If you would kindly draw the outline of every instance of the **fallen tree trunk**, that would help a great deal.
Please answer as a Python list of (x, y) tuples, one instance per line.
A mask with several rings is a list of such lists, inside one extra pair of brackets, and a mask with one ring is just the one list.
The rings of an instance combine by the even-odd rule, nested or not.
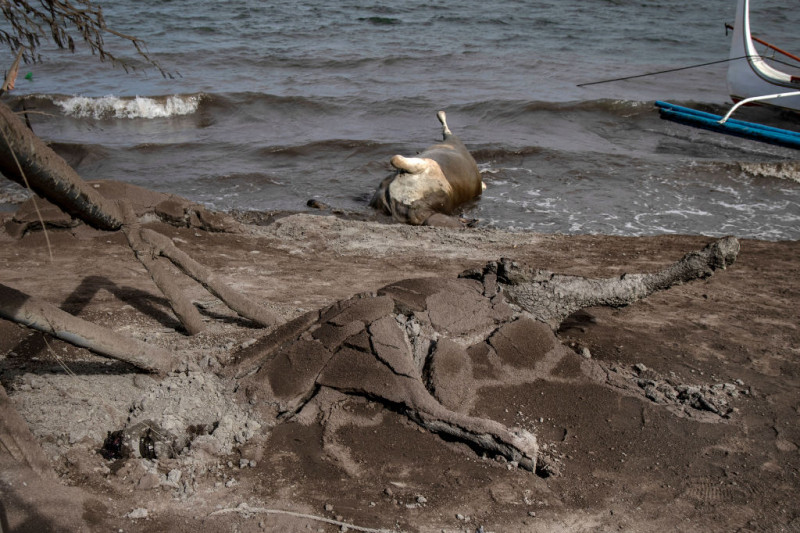
[(104, 230), (115, 230), (121, 228), (122, 218), (116, 205), (102, 196), (84, 181), (80, 177), (69, 165), (29, 129), (15, 113), (4, 104), (0, 102), (0, 172), (8, 178), (33, 191), (71, 215), (82, 220), (93, 227)]
[(0, 284), (0, 317), (13, 321), (54, 336), (71, 344), (88, 349), (100, 355), (123, 361), (143, 370), (163, 374), (172, 369), (172, 357), (167, 351), (115, 332), (109, 329), (76, 317), (51, 304), (32, 297), (8, 286)]
[[(263, 412), (264, 418), (288, 419), (302, 412), (325, 388), (377, 401), (444, 438), (463, 442), (483, 454), (500, 457), (546, 476), (558, 471), (557, 465), (540, 455), (535, 435), (522, 428), (513, 428), (460, 410), (477, 397), (478, 382), (471, 361), (483, 359), (487, 374), (501, 373), (498, 367), (505, 364), (516, 375), (526, 375), (529, 383), (554, 377), (555, 369), (576, 355), (561, 345), (554, 331), (563, 318), (585, 306), (626, 305), (674, 285), (705, 277), (733, 263), (740, 247), (736, 238), (725, 238), (652, 274), (634, 274), (612, 279), (592, 279), (523, 268), (509, 260), (489, 263), (484, 269), (465, 272), (459, 280), (428, 278), (398, 281), (378, 290), (376, 294), (362, 294), (307, 314), (279, 328), (243, 352), (227, 374), (238, 378), (242, 399)], [(484, 286), (480, 290), (471, 279), (479, 279)], [(592, 372), (578, 362), (579, 372)], [(488, 379), (485, 386), (494, 386), (493, 379)]]

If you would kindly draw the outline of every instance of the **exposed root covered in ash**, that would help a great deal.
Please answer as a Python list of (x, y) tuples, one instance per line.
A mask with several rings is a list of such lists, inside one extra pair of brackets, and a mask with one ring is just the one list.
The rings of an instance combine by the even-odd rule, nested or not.
[(734, 404), (736, 399), (749, 393), (743, 382), (735, 383), (717, 383), (710, 385), (687, 384), (673, 373), (670, 377), (665, 377), (640, 363), (628, 368), (617, 365), (611, 365), (606, 368), (608, 384), (621, 389), (633, 390), (635, 385), (645, 398), (656, 404), (665, 406), (677, 414), (683, 414), (695, 418), (730, 418), (735, 412)]
[[(732, 263), (739, 246), (734, 239), (724, 239), (657, 273), (599, 280), (528, 271), (509, 261), (491, 262), (483, 270), (467, 272), (457, 279), (428, 278), (399, 281), (370, 294), (361, 294), (290, 321), (256, 342), (246, 343), (218, 376), (188, 361), (162, 379), (141, 375), (117, 378), (120, 388), (140, 391), (132, 405), (105, 406), (90, 423), (77, 427), (65, 416), (36, 435), (51, 446), (65, 446), (87, 438), (104, 444), (99, 452), (109, 459), (139, 459), (145, 471), (154, 474), (150, 461), (172, 461), (179, 472), (201, 470), (238, 451), (246, 462), (268, 441), (271, 428), (286, 421), (310, 420), (309, 412), (333, 412), (329, 391), (367, 398), (406, 416), (416, 424), (451, 441), (465, 443), (479, 454), (493, 456), (545, 476), (557, 473), (559, 459), (552, 449), (541, 455), (533, 427), (509, 427), (485, 417), (475, 416), (481, 391), (500, 384), (524, 385), (545, 382), (568, 384), (593, 383), (664, 406), (679, 415), (725, 417), (732, 413), (730, 387), (691, 387), (643, 368), (629, 370), (581, 357), (561, 344), (554, 331), (566, 312), (580, 305), (623, 305), (675, 284), (705, 276)], [(37, 391), (68, 386), (68, 376), (20, 378), (16, 385), (32, 391), (20, 407), (28, 419), (37, 419), (49, 405), (48, 396)], [(167, 471), (156, 484), (173, 483), (183, 491), (191, 490), (191, 475), (184, 475), (182, 484), (169, 480)], [(341, 455), (333, 433), (327, 433), (326, 450)]]
[(511, 260), (502, 258), (498, 263), (490, 263), (481, 271), (467, 271), (461, 276), (479, 279), (489, 279), (501, 285), (511, 301), (539, 320), (551, 324), (555, 330), (566, 317), (583, 308), (595, 306), (622, 307), (643, 299), (657, 291), (665, 290), (675, 285), (709, 277), (717, 270), (723, 270), (734, 262), (741, 247), (735, 237), (727, 237), (710, 244), (702, 250), (688, 253), (679, 261), (655, 273), (639, 274), (625, 274), (619, 278), (599, 279), (562, 275), (542, 270), (527, 269)]
[[(522, 428), (510, 428), (488, 419), (471, 416), (479, 389), (502, 382), (523, 384), (544, 381), (568, 383), (591, 381), (620, 389), (664, 404), (683, 405), (723, 415), (729, 412), (720, 399), (690, 387), (667, 389), (673, 385), (661, 380), (615, 378), (595, 361), (583, 359), (562, 345), (553, 331), (568, 314), (589, 305), (626, 305), (676, 284), (711, 275), (714, 270), (731, 265), (738, 252), (738, 241), (726, 238), (654, 274), (627, 275), (617, 279), (597, 280), (526, 271), (508, 260), (488, 264), (482, 271), (469, 271), (457, 279), (413, 279), (393, 283), (372, 294), (362, 294), (296, 320), (241, 354), (236, 367), (240, 369), (240, 398), (250, 403), (263, 420), (290, 420), (325, 388), (370, 398), (400, 412), (425, 429), (530, 470), (537, 470), (538, 445), (532, 432)], [(544, 476), (554, 470), (550, 467), (538, 469)], [(562, 370), (571, 364), (576, 370), (571, 374)]]
[(524, 430), (507, 428), (495, 422), (456, 412), (441, 404), (426, 388), (422, 379), (423, 371), (431, 358), (436, 358), (445, 335), (457, 339), (488, 333), (501, 319), (510, 318), (507, 310), (498, 311), (477, 291), (478, 283), (461, 280), (411, 280), (388, 286), (372, 296), (360, 296), (339, 303), (321, 312), (318, 320), (274, 351), (275, 344), (266, 339), (266, 352), (248, 355), (263, 363), (257, 371), (241, 380), (244, 397), (254, 402), (264, 418), (279, 417), (296, 412), (322, 387), (376, 399), (403, 413), (426, 429), (469, 444), (493, 455), (501, 455), (531, 470), (535, 469), (537, 450), (535, 438)]
[[(568, 471), (575, 458), (569, 456), (566, 432), (552, 433), (564, 399), (589, 392), (597, 397), (663, 407), (667, 417), (717, 423), (734, 413), (731, 387), (684, 387), (685, 381), (585, 357), (566, 347), (555, 333), (561, 315), (536, 315), (528, 283), (548, 288), (537, 297), (563, 299), (578, 282), (605, 290), (620, 279), (594, 280), (550, 274), (544, 282), (506, 273), (517, 267), (503, 260), (459, 277), (406, 279), (299, 316), (264, 336), (237, 343), (239, 349), (215, 336), (195, 336), (191, 357), (163, 377), (132, 373), (122, 362), (82, 361), (91, 372), (103, 372), (103, 380), (93, 380), (77, 365), (74, 372), (19, 373), (5, 383), (18, 401), (16, 407), (28, 422), (59, 477), (77, 484), (101, 475), (113, 490), (144, 495), (150, 514), (158, 514), (158, 506), (225, 497), (252, 471), (250, 483), (267, 471), (278, 480), (281, 474), (270, 469), (280, 462), (269, 451), (274, 448), (295, 449), (296, 443), (285, 435), (299, 434), (319, 448), (307, 461), (355, 480), (364, 480), (374, 470), (354, 436), (400, 427), (404, 431), (438, 434), (441, 440), (424, 435), (418, 440), (461, 462), (483, 463), (481, 457), (496, 459), (488, 468), (526, 469), (548, 478)], [(561, 391), (552, 419), (516, 417), (488, 410), (482, 401), (496, 390)], [(718, 266), (731, 264), (700, 252), (692, 267), (655, 288), (708, 275)], [(184, 347), (187, 341), (171, 328), (159, 342)], [(409, 461), (425, 463), (425, 451), (414, 448), (401, 451)], [(140, 507), (124, 510), (128, 521), (148, 518)], [(408, 510), (417, 497), (412, 488), (401, 500)], [(538, 391), (524, 413), (536, 412), (540, 407)], [(104, 399), (88, 409), (83, 404), (91, 397)], [(622, 305), (623, 299), (590, 302)], [(506, 497), (495, 487), (492, 498)], [(376, 436), (377, 440), (392, 441), (393, 436)], [(630, 302), (643, 296), (636, 289)], [(77, 422), (72, 412), (84, 413)]]

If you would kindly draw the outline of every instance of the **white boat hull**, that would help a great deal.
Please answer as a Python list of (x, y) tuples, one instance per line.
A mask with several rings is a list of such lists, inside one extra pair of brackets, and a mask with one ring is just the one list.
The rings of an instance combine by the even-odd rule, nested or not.
[[(800, 91), (800, 76), (795, 76), (778, 70), (769, 65), (759, 54), (753, 44), (750, 33), (749, 0), (738, 0), (736, 16), (730, 53), (730, 60), (727, 78), (729, 93), (734, 102), (752, 97), (796, 91)], [(800, 112), (800, 96), (787, 96), (783, 98), (762, 101), (761, 104), (790, 109)]]

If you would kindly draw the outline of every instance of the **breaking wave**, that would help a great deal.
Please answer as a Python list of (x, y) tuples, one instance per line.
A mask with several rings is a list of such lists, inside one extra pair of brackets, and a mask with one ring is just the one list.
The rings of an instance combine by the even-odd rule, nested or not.
[(163, 118), (175, 116), (192, 114), (196, 112), (202, 99), (202, 95), (173, 95), (164, 97), (139, 97), (125, 98), (113, 96), (95, 97), (73, 96), (55, 102), (63, 111), (66, 115), (81, 118), (108, 119), (106, 118), (129, 119), (141, 118), (146, 119)]

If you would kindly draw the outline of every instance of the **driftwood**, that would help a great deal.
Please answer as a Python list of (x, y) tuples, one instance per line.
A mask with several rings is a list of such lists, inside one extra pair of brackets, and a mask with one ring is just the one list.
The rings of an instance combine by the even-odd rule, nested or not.
[(69, 165), (39, 138), (4, 104), (0, 103), (0, 165), (0, 173), (48, 200), (69, 214), (96, 228), (104, 230), (115, 230), (121, 228), (122, 218), (116, 205), (104, 198), (84, 181), (80, 177)]

